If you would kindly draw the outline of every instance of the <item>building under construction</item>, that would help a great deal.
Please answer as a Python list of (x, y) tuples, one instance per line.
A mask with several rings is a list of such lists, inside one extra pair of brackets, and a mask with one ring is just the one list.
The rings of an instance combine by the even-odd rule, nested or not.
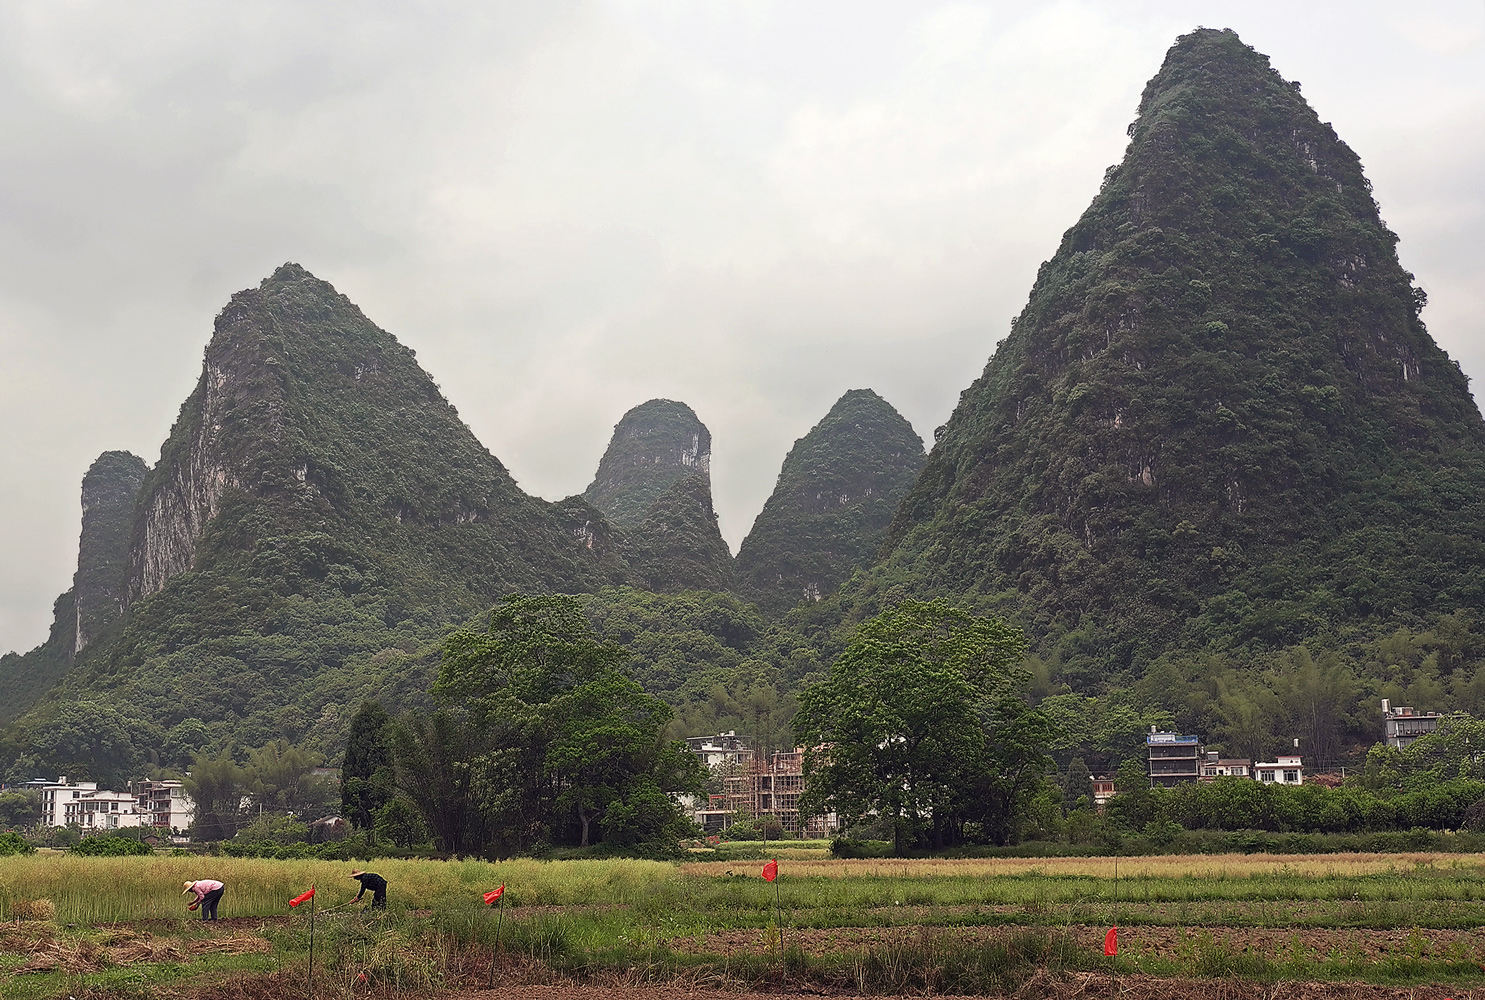
[(799, 802), (804, 786), (802, 769), (803, 747), (788, 751), (755, 751), (752, 756), (721, 768), (722, 792), (710, 795), (707, 807), (696, 811), (695, 820), (710, 832), (721, 832), (734, 823), (756, 818), (775, 818), (786, 833), (798, 837), (815, 837), (831, 835), (839, 828), (835, 814), (813, 817), (801, 824)]

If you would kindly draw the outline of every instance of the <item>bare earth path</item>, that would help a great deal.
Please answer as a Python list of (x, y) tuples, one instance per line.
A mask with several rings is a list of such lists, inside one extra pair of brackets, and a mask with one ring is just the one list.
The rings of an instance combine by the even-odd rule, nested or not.
[[(1229, 980), (1180, 980), (1131, 977), (1120, 980), (1112, 994), (1125, 1000), (1450, 1000), (1485, 1000), (1485, 990), (1458, 991), (1441, 987), (1386, 987), (1355, 983), (1283, 983), (1268, 985)], [(565, 986), (516, 986), (450, 994), (449, 1000), (661, 1000), (775, 1000), (779, 997), (855, 996), (847, 993), (825, 993), (817, 990), (752, 992), (691, 988), (680, 985), (627, 985), (605, 986), (588, 984)], [(1083, 974), (1066, 977), (1035, 977), (1020, 992), (976, 1000), (1099, 1000), (1112, 996), (1107, 976)], [(970, 998), (939, 997), (935, 1000), (966, 1000)]]

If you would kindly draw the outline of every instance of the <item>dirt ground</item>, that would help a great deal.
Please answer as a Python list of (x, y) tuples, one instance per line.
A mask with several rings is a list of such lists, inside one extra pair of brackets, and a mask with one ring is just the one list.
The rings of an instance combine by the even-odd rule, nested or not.
[[(1289, 956), (1298, 949), (1302, 958), (1322, 961), (1333, 955), (1354, 960), (1359, 955), (1371, 960), (1392, 956), (1455, 957), (1485, 962), (1485, 933), (1448, 929), (1348, 929), (1178, 928), (1166, 926), (1138, 926), (1120, 928), (1121, 955), (1173, 956), (1185, 949), (1219, 947), (1231, 953), (1251, 952), (1273, 957)], [(819, 930), (785, 928), (785, 945), (801, 947), (808, 954), (821, 955), (844, 949), (895, 942), (914, 942), (926, 937), (951, 941), (975, 941), (1003, 937), (1006, 929), (989, 925), (945, 928), (888, 927), (854, 927)], [(761, 930), (727, 930), (704, 935), (673, 938), (667, 943), (678, 952), (735, 955), (766, 952), (769, 943)], [(1107, 925), (1075, 925), (1052, 932), (1065, 935), (1088, 950), (1101, 950)]]
[[(1129, 977), (1112, 984), (1106, 975), (1078, 974), (1059, 977), (1037, 976), (1016, 993), (975, 1000), (1099, 1000), (1112, 996), (1127, 1000), (1485, 1000), (1485, 990), (1458, 991), (1439, 987), (1387, 987), (1356, 983), (1284, 983), (1268, 985), (1229, 980), (1184, 980)], [(738, 992), (686, 985), (575, 985), (567, 986), (519, 986), (450, 994), (447, 1000), (491, 1000), (498, 997), (508, 1000), (774, 1000), (781, 996), (850, 996), (854, 994), (783, 988), (767, 992)], [(940, 997), (935, 1000), (958, 1000), (962, 998)]]

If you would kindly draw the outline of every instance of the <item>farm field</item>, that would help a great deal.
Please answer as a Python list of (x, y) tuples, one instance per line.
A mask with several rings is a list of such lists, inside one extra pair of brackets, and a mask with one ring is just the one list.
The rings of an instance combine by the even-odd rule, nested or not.
[[(216, 996), (226, 987), (243, 998), (305, 995), (310, 916), (287, 900), (316, 884), (316, 996), (474, 996), (491, 981), (535, 995), (642, 987), (645, 1000), (659, 1000), (658, 986), (696, 990), (1057, 997), (1081, 995), (1244, 997), (1485, 997), (1485, 859), (1478, 855), (1397, 854), (948, 860), (781, 858), (778, 882), (763, 882), (758, 860), (636, 861), (381, 861), (374, 867), (392, 883), (389, 910), (376, 915), (345, 906), (356, 890), (349, 863), (189, 857), (99, 858), (44, 855), (0, 858), (0, 997)], [(206, 876), (228, 884), (218, 925), (187, 919), (180, 883)], [(1103, 956), (1103, 936), (1116, 917), (1120, 927), (1118, 959)], [(503, 910), (484, 907), (481, 892), (507, 884)]]

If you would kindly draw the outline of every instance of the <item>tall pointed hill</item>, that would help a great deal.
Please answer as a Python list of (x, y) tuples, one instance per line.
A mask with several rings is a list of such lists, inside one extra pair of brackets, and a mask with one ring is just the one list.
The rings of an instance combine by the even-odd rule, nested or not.
[(82, 511), (78, 561), (72, 587), (54, 603), (54, 620), (46, 641), (23, 655), (10, 653), (0, 657), (0, 725), (21, 714), (64, 676), (87, 645), (97, 639), (108, 636), (123, 614), (126, 599), (130, 534), (139, 490), (147, 469), (143, 460), (127, 452), (109, 450), (97, 458), (84, 475), (81, 487)]
[(923, 591), (981, 595), (985, 603), (1012, 611), (1088, 680), (1173, 647), (1275, 647), (1319, 635), (1384, 630), (1458, 608), (1485, 607), (1485, 425), (1459, 368), (1431, 339), (1418, 315), (1425, 299), (1401, 265), (1357, 157), (1274, 68), (1230, 31), (1199, 30), (1179, 39), (1143, 93), (1125, 157), (1038, 275), (1028, 303), (979, 379), (966, 390), (893, 524), (890, 557), (860, 597), (898, 580)]
[(630, 409), (619, 421), (584, 499), (625, 533), (627, 557), (640, 586), (657, 592), (693, 589), (728, 590), (736, 586), (731, 554), (719, 531), (712, 500), (710, 477), (711, 434), (688, 404), (655, 398)]
[[(419, 683), (402, 670), (379, 674), (378, 662), (394, 663), (452, 622), (462, 621), (513, 591), (582, 591), (631, 579), (603, 516), (580, 500), (553, 505), (522, 492), (502, 464), (478, 442), (407, 348), (371, 322), (344, 296), (297, 265), (286, 264), (255, 288), (236, 294), (217, 318), (198, 384), (183, 406), (153, 470), (118, 460), (119, 499), (136, 486), (123, 531), (107, 530), (109, 579), (88, 572), (91, 513), (85, 515), (79, 576), (71, 596), (79, 654), (53, 704), (106, 693), (111, 704), (162, 730), (190, 718), (230, 727), (236, 739), (300, 738), (322, 705), (339, 693)], [(102, 625), (112, 628), (110, 640), (85, 641)], [(98, 478), (106, 454), (84, 484)]]
[(784, 460), (775, 488), (738, 551), (736, 563), (744, 592), (761, 607), (779, 613), (804, 601), (817, 601), (834, 591), (855, 569), (868, 565), (886, 538), (895, 509), (916, 480), (925, 460), (922, 441), (907, 421), (890, 404), (868, 388), (847, 391), (816, 426), (796, 442)]

